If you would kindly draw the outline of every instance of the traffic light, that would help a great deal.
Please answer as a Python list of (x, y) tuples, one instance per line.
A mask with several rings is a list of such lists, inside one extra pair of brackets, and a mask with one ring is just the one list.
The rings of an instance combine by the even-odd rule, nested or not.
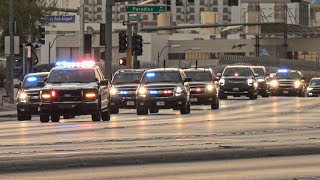
[(133, 51), (134, 55), (141, 56), (143, 53), (143, 40), (141, 35), (135, 34), (133, 36)]
[(121, 58), (119, 60), (119, 65), (126, 66), (127, 64), (127, 62), (125, 57)]
[(127, 36), (126, 32), (122, 31), (123, 32), (119, 32), (119, 53), (125, 53), (127, 50)]
[(84, 37), (84, 53), (89, 54), (91, 54), (92, 48), (92, 35), (90, 34), (85, 34)]
[(171, 11), (171, 0), (166, 0), (166, 9), (167, 11)]
[(239, 4), (239, 0), (228, 0), (228, 6), (238, 6)]
[(45, 28), (41, 26), (39, 26), (38, 29), (40, 36), (40, 38), (39, 43), (44, 44), (45, 44)]
[(101, 23), (100, 26), (100, 46), (105, 46), (105, 24)]

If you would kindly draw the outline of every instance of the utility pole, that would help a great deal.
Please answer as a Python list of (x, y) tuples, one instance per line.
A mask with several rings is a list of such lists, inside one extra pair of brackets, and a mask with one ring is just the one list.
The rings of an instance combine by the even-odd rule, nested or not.
[(84, 27), (85, 29), (84, 24), (84, 0), (81, 0), (80, 3), (79, 15), (80, 17), (80, 57), (83, 57), (84, 55)]
[(10, 13), (9, 22), (10, 42), (10, 52), (9, 67), (7, 67), (8, 71), (8, 76), (7, 78), (9, 86), (8, 85), (10, 97), (10, 103), (14, 103), (14, 98), (13, 81), (13, 73), (14, 55), (14, 6), (13, 0), (10, 0), (9, 9)]
[[(132, 36), (133, 38), (132, 33), (132, 27), (131, 23), (128, 23), (127, 26), (127, 56), (126, 54), (127, 62), (127, 66), (129, 69), (133, 69), (131, 68), (135, 66), (133, 66), (134, 64), (134, 62), (132, 60), (132, 56), (133, 52), (132, 47), (133, 49), (132, 44), (133, 41), (132, 38), (133, 40)], [(129, 18), (129, 13), (128, 15), (128, 20)]]
[[(135, 53), (133, 57), (133, 68), (136, 69), (137, 69), (137, 65), (138, 61), (136, 53)], [(133, 34), (138, 34), (138, 28), (139, 18), (137, 22), (134, 26)]]
[(105, 24), (105, 41), (106, 45), (105, 46), (105, 76), (107, 79), (111, 80), (112, 76), (112, 6), (114, 6), (115, 2), (114, 0), (107, 0), (106, 3)]

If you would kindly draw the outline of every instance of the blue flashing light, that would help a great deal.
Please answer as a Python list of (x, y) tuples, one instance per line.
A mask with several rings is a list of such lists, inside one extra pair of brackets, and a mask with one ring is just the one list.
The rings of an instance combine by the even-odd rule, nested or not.
[(28, 77), (27, 80), (29, 82), (33, 82), (37, 81), (37, 78), (35, 77)]
[(150, 90), (149, 93), (155, 95), (153, 94), (158, 94), (158, 91), (154, 90)]
[(155, 73), (147, 73), (147, 77), (155, 77)]
[(288, 73), (288, 69), (278, 69), (278, 73)]
[(95, 63), (94, 61), (85, 60), (85, 61), (76, 62), (68, 61), (62, 61), (56, 62), (56, 66), (63, 68), (89, 68), (94, 67)]
[(119, 94), (123, 95), (127, 95), (128, 93), (128, 91), (120, 91)]

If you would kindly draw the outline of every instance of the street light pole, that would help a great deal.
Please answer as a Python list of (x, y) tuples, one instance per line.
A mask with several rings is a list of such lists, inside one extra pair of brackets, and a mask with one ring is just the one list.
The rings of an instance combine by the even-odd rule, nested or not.
[(10, 13), (9, 20), (9, 24), (10, 42), (10, 58), (9, 62), (8, 73), (7, 81), (9, 85), (8, 88), (9, 88), (10, 102), (10, 103), (14, 103), (14, 98), (13, 81), (13, 72), (14, 54), (14, 5), (13, 0), (10, 0), (9, 9)]
[(76, 35), (73, 33), (69, 33), (71, 34), (63, 34), (56, 36), (52, 43), (50, 41), (49, 44), (49, 56), (48, 61), (49, 59), (48, 64), (52, 63), (51, 62), (51, 49), (53, 46), (57, 38), (64, 36), (72, 36)]
[(173, 48), (177, 48), (182, 46), (180, 45), (168, 45), (164, 47), (163, 47), (160, 53), (158, 51), (158, 68), (160, 68), (160, 58), (162, 54), (164, 49), (169, 47)]
[[(202, 49), (198, 47), (196, 47), (194, 48), (187, 49), (182, 53), (184, 54), (188, 51), (199, 51)], [(181, 65), (181, 55), (179, 55), (179, 69)]]

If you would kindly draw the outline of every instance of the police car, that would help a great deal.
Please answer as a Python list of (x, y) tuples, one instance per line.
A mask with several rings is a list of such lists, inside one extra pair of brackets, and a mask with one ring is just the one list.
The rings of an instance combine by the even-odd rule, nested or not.
[(161, 68), (157, 69), (147, 70), (144, 74), (137, 89), (137, 99), (136, 101), (137, 115), (147, 115), (149, 109), (151, 113), (157, 113), (161, 109), (169, 109), (180, 110), (181, 114), (190, 114), (190, 92), (189, 83), (191, 79), (186, 77), (184, 73), (181, 69), (169, 68)]
[(48, 75), (50, 73), (46, 72), (41, 72), (43, 73), (32, 73), (25, 76), (23, 81), (20, 86), (20, 84), (15, 84), (15, 88), (19, 89), (17, 93), (17, 117), (19, 121), (27, 120), (31, 120), (33, 114), (34, 115), (38, 115), (39, 113), (40, 99), (39, 97), (40, 87), (37, 86), (37, 83), (44, 80)]
[(262, 96), (263, 97), (269, 97), (269, 74), (266, 73), (266, 70), (264, 66), (252, 66), (254, 73), (258, 74), (257, 80), (258, 82), (258, 89), (257, 87), (258, 94)]
[(184, 70), (186, 77), (190, 78), (191, 82), (189, 83), (190, 87), (190, 98), (191, 104), (196, 105), (211, 105), (211, 109), (219, 109), (218, 89), (215, 84), (215, 77), (214, 73), (212, 69), (196, 68), (192, 69), (188, 69)]
[(49, 75), (45, 82), (40, 82), (38, 86), (44, 86), (40, 93), (41, 100), (40, 111), (40, 122), (49, 122), (50, 118), (52, 122), (59, 122), (60, 116), (85, 115), (91, 115), (93, 121), (110, 121), (110, 104), (109, 81), (105, 79), (99, 67), (92, 61), (85, 60), (80, 62), (58, 62), (56, 67), (51, 70)]
[(305, 79), (300, 71), (294, 70), (283, 69), (279, 69), (274, 79), (270, 82), (271, 94), (271, 95), (275, 96), (278, 95), (285, 95), (283, 96), (290, 95), (294, 95), (304, 97), (305, 95), (306, 90), (306, 86)]
[(123, 70), (119, 70), (114, 74), (112, 82), (112, 88), (110, 89), (111, 99), (111, 114), (115, 114), (119, 113), (119, 109), (135, 109), (136, 107), (136, 91), (138, 86), (140, 82), (140, 80), (145, 70), (141, 69), (125, 69)]

